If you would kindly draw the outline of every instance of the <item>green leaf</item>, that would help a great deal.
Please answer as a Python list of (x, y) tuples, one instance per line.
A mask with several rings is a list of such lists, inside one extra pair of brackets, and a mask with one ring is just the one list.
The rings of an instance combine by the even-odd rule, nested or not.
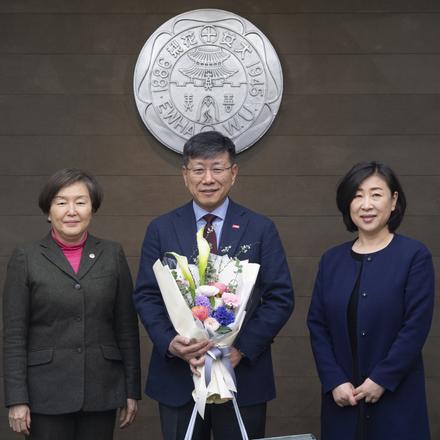
[(225, 326), (220, 326), (216, 331), (216, 333), (221, 334), (226, 334), (232, 331), (229, 327)]

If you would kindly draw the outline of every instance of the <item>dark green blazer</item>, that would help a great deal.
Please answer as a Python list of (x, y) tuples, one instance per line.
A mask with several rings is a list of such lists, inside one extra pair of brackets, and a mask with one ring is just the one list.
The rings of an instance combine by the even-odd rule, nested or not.
[(61, 250), (49, 235), (40, 241), (21, 249), (16, 249), (9, 262), (3, 297), (4, 343), (4, 383), (6, 407), (17, 404), (29, 404), (33, 412), (45, 414), (59, 414), (80, 411), (102, 411), (124, 406), (127, 398), (140, 399), (140, 377), (138, 324), (131, 297), (132, 289), (132, 280), (122, 248), (119, 244), (89, 235), (85, 244), (78, 273), (74, 272)]

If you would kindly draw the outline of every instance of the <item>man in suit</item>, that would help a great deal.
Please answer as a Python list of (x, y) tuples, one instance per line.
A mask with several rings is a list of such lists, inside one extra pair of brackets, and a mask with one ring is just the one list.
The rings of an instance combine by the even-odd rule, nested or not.
[[(208, 340), (196, 341), (177, 335), (169, 319), (151, 267), (170, 250), (186, 256), (191, 260), (196, 254), (196, 231), (207, 224), (216, 232), (211, 240), (214, 249), (220, 254), (226, 253), (231, 257), (237, 255), (242, 245), (250, 245), (250, 250), (241, 257), (261, 265), (253, 294), (247, 307), (247, 318), (230, 351), (230, 359), (237, 378), (237, 399), (244, 422), (250, 438), (264, 437), (266, 410), (266, 402), (275, 397), (275, 389), (270, 346), (274, 338), (289, 317), (293, 309), (293, 290), (284, 251), (277, 231), (271, 220), (233, 202), (228, 196), (238, 174), (238, 166), (235, 162), (235, 146), (230, 139), (217, 132), (204, 132), (193, 136), (184, 146), (182, 171), (185, 184), (193, 199), (190, 203), (157, 218), (150, 223), (145, 236), (134, 298), (136, 308), (143, 323), (154, 344), (146, 387), (146, 394), (159, 402), (162, 430), (165, 440), (183, 439), (194, 403), (192, 399), (193, 382), (191, 372), (197, 374), (196, 367), (203, 364), (205, 353), (213, 346)], [(204, 421), (198, 415), (193, 439), (208, 440), (212, 429), (217, 440), (232, 440), (241, 438), (232, 403), (207, 405)]]

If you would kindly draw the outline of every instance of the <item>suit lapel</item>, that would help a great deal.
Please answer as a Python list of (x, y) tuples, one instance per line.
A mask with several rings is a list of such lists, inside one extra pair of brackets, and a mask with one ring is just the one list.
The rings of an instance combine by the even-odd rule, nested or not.
[(90, 270), (96, 262), (100, 257), (103, 250), (101, 241), (97, 238), (93, 236), (89, 235), (85, 243), (77, 275), (78, 279), (83, 278)]
[[(175, 231), (180, 247), (180, 251), (181, 255), (185, 255), (189, 258), (196, 255), (196, 221), (192, 204), (192, 201), (176, 211), (172, 220)], [(177, 252), (177, 249), (171, 249)]]
[(85, 276), (99, 258), (102, 252), (102, 249), (100, 240), (93, 236), (89, 235), (85, 243), (78, 272), (75, 274), (72, 267), (60, 248), (55, 242), (49, 234), (41, 240), (40, 245), (43, 255), (52, 263), (67, 275), (75, 280), (79, 280)]
[(41, 240), (40, 245), (43, 256), (65, 273), (70, 277), (77, 280), (77, 276), (74, 272), (73, 269), (64, 255), (62, 251), (49, 234)]
[(227, 252), (228, 256), (235, 256), (238, 252), (238, 247), (241, 242), (242, 235), (243, 235), (248, 223), (248, 217), (244, 209), (230, 200), (222, 230), (219, 249), (220, 253), (223, 248), (229, 248)]

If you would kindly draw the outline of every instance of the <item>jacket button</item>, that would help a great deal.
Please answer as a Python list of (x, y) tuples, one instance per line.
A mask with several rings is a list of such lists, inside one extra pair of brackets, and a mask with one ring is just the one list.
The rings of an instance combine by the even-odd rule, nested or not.
[(82, 348), (80, 347), (78, 347), (77, 350), (78, 353), (82, 353)]
[(371, 262), (372, 261), (372, 257), (370, 256), (368, 256), (367, 259), (368, 262)]
[(367, 331), (365, 330), (364, 329), (361, 333), (361, 334), (363, 337), (367, 336)]
[(81, 285), (78, 283), (74, 285), (74, 288), (77, 290), (81, 289)]
[(367, 292), (362, 292), (361, 296), (362, 294), (362, 297), (365, 297), (363, 298), (367, 297)]

